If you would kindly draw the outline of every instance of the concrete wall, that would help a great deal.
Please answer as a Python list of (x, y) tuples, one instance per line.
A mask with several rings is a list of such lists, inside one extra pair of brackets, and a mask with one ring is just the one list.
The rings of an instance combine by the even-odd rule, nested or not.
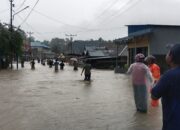
[(150, 48), (150, 54), (157, 55), (165, 55), (167, 53), (168, 49), (166, 47), (167, 44), (174, 43), (172, 44), (176, 43), (180, 43), (180, 27), (176, 26), (177, 27), (173, 26), (169, 26), (165, 27), (163, 26), (161, 27), (155, 27), (153, 28), (153, 32), (150, 38), (150, 43), (149, 48), (150, 46), (149, 50)]
[(157, 64), (159, 65), (161, 69), (161, 73), (165, 72), (168, 68), (168, 67), (165, 60), (165, 55), (167, 54), (168, 50), (169, 49), (165, 46), (168, 44), (173, 44), (180, 43), (180, 27), (176, 26), (166, 26), (168, 27), (162, 26), (157, 26), (153, 28), (153, 32), (150, 38), (150, 39), (149, 43), (150, 41), (149, 48), (150, 54), (154, 55), (155, 56), (157, 60)]

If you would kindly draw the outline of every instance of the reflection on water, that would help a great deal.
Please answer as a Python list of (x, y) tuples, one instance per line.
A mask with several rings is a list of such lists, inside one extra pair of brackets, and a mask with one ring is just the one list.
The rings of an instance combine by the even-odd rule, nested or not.
[(17, 70), (0, 70), (0, 115), (1, 113), (0, 122), (0, 129), (9, 130), (43, 130), (47, 129), (55, 130), (59, 129), (66, 130), (66, 129), (71, 130), (159, 130), (161, 127), (161, 107), (155, 108), (149, 107), (149, 112), (146, 114), (137, 113), (135, 108), (132, 89), (131, 82), (127, 76), (122, 74), (116, 74), (112, 71), (98, 70), (92, 70), (92, 81), (83, 81), (84, 77), (80, 75), (81, 73), (81, 69), (75, 72), (72, 67), (65, 65), (64, 70), (60, 70), (55, 74), (54, 69), (47, 66), (42, 66), (36, 62), (36, 69), (31, 71), (29, 63), (27, 63), (24, 68)]

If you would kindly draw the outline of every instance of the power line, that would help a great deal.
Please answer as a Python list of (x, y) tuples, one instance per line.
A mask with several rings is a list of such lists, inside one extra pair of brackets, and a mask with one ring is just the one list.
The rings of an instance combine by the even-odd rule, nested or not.
[[(117, 17), (118, 17), (128, 10), (129, 9), (133, 7), (131, 6), (136, 7), (134, 5), (140, 2), (142, 0), (136, 0), (135, 2), (131, 4), (126, 8), (124, 9), (125, 8), (120, 9), (122, 10), (122, 11), (119, 12), (119, 11), (120, 10), (116, 11), (120, 13), (114, 13), (116, 14), (109, 16), (111, 17), (107, 19), (107, 20), (100, 23), (98, 24), (105, 24), (109, 23), (114, 19)], [(129, 0), (127, 4), (126, 5), (132, 1), (130, 0)], [(123, 9), (125, 10), (123, 10), (121, 9)]]
[(100, 28), (88, 30), (76, 32), (78, 33), (91, 32), (103, 31), (107, 31), (118, 30), (123, 28), (127, 28), (124, 26), (121, 26), (119, 27), (106, 28)]
[(42, 16), (43, 16), (52, 21), (65, 25), (70, 26), (76, 28), (78, 28), (82, 30), (83, 28), (83, 30), (88, 28), (79, 27), (81, 26), (72, 25), (65, 23), (59, 20), (49, 16), (40, 12), (36, 10), (32, 10), (35, 12)]
[[(120, 8), (120, 10), (115, 11), (117, 12), (121, 11), (122, 12), (112, 15), (111, 15), (107, 18), (105, 19), (107, 20), (102, 20), (104, 21), (99, 24), (107, 23), (108, 22), (109, 24), (110, 20), (112, 20), (115, 16), (118, 17), (115, 15), (119, 15), (118, 16), (125, 12), (126, 11), (133, 6), (139, 2), (141, 1), (139, 0), (137, 0), (133, 3), (128, 6), (128, 8), (125, 8), (128, 4), (132, 2), (132, 0), (130, 0)], [(120, 27), (116, 27), (108, 28), (104, 28), (90, 29), (83, 31), (76, 32), (79, 33), (87, 32), (102, 31), (108, 31), (115, 30), (121, 28), (127, 28), (124, 26)], [(111, 7), (113, 6), (119, 1), (114, 1), (111, 5), (111, 6), (107, 7), (109, 8), (105, 8), (107, 9), (105, 10), (101, 13), (102, 14), (97, 17), (98, 18), (106, 13), (106, 11), (107, 11), (111, 8), (113, 8)]]
[(27, 35), (28, 33), (30, 38), (34, 32), (27, 32)]
[(108, 6), (101, 14), (96, 17), (97, 18), (98, 18), (102, 16), (110, 9), (120, 0), (116, 0)]
[[(78, 26), (68, 24), (63, 22), (59, 20), (49, 16), (38, 11), (34, 9), (32, 9), (32, 10), (42, 16), (43, 16), (52, 21), (63, 24), (64, 25), (70, 26), (78, 28), (82, 30), (82, 29), (86, 31), (80, 31), (76, 33), (87, 32), (97, 31), (104, 30), (111, 30), (109, 29), (91, 29), (85, 28)], [(107, 9), (102, 12), (104, 12), (108, 10), (109, 9), (119, 1), (117, 0), (115, 1), (109, 6), (107, 7), (109, 8), (105, 8)]]
[[(29, 23), (25, 22), (26, 25), (31, 28), (32, 31), (33, 29), (34, 34), (38, 35), (42, 38), (45, 39), (43, 35), (42, 37), (42, 34), (35, 29), (34, 30), (34, 26), (33, 28)], [(23, 18), (21, 16), (17, 15), (19, 18), (19, 19), (23, 20)]]
[(25, 4), (26, 0), (23, 0), (23, 1), (18, 8), (17, 11)]
[(135, 8), (135, 5), (141, 1), (143, 0), (137, 0), (128, 7), (121, 12), (117, 14), (115, 14), (111, 16), (112, 18), (117, 17), (120, 15), (122, 15), (122, 13), (123, 13), (129, 9), (131, 8), (131, 10), (134, 6)]
[[(124, 4), (124, 5), (117, 9), (118, 10), (112, 13), (114, 14), (110, 14), (102, 20), (103, 21), (98, 24), (101, 24), (105, 23), (110, 19), (117, 13), (121, 11), (129, 4), (131, 5), (132, 1), (133, 0), (127, 0), (129, 1)], [(107, 17), (108, 17), (108, 18), (107, 19)], [(104, 20), (105, 19), (107, 20)]]
[[(108, 5), (110, 6), (106, 6), (108, 7), (104, 9), (99, 15), (95, 17), (93, 21), (97, 21), (97, 19), (98, 19), (103, 16), (103, 15), (107, 13), (107, 11), (113, 7), (119, 0), (116, 0), (112, 3)], [(90, 24), (90, 23), (86, 25), (87, 26), (91, 25)]]
[(73, 51), (73, 37), (77, 36), (77, 34), (66, 34), (64, 35), (70, 38), (70, 46), (71, 54), (75, 53)]
[(30, 15), (33, 11), (37, 4), (38, 4), (39, 0), (37, 0), (35, 4), (27, 16), (24, 20), (19, 26), (22, 26), (20, 25), (24, 24), (24, 22), (28, 19)]
[[(100, 17), (103, 16), (104, 14), (107, 13), (108, 10), (118, 3), (117, 2), (120, 2), (117, 0), (112, 3), (111, 3), (111, 5), (108, 6), (105, 11), (105, 10), (101, 13), (101, 15), (98, 15), (98, 17), (96, 17), (96, 19), (94, 21), (98, 21), (96, 19), (99, 19)], [(117, 29), (113, 27), (114, 29), (111, 28), (110, 29), (89, 29), (89, 31), (100, 31), (100, 30), (114, 30), (114, 29)], [(120, 8), (122, 10), (128, 4), (133, 1), (132, 0), (130, 0)], [(111, 17), (112, 15), (109, 16), (109, 15), (106, 17), (106, 20), (103, 20), (101, 23), (98, 24), (102, 24), (108, 20), (109, 20), (109, 17)], [(81, 32), (88, 32), (88, 30), (87, 31), (80, 31), (76, 33), (81, 33)], [(119, 10), (117, 11), (118, 12)], [(116, 27), (119, 28), (119, 27)], [(125, 28), (125, 27), (122, 27)], [(108, 18), (107, 17), (108, 17)], [(88, 25), (89, 25), (89, 24)], [(120, 27), (121, 28), (121, 27)]]
[[(42, 32), (40, 32), (33, 28), (35, 27), (31, 26), (28, 22), (25, 22), (26, 26), (28, 26), (30, 29), (31, 27), (31, 29), (37, 37), (37, 34), (39, 38), (39, 35), (41, 39), (47, 39), (43, 36)], [(66, 32), (45, 32), (46, 33), (58, 33), (56, 34), (60, 33), (64, 34)], [(19, 19), (23, 20), (23, 19), (20, 15), (16, 15), (20, 18)], [(43, 33), (44, 33), (44, 32), (43, 32)]]
[[(106, 31), (115, 30), (121, 28), (127, 28), (124, 26), (120, 27), (116, 27), (108, 28), (101, 28), (93, 29), (89, 29), (85, 31), (80, 31), (75, 33), (91, 32), (98, 31)], [(101, 14), (97, 16), (95, 20), (93, 21), (98, 21), (96, 19), (98, 19), (106, 13), (107, 13), (107, 11), (113, 7), (113, 6), (117, 4), (118, 1), (119, 3), (119, 0), (116, 0), (108, 6)], [(130, 0), (126, 3), (128, 4), (131, 0)], [(122, 9), (125, 5), (122, 7), (121, 7)], [(89, 25), (90, 24), (86, 25), (89, 26)]]
[[(93, 29), (89, 29), (81, 27), (68, 24), (63, 22), (59, 20), (46, 15), (38, 11), (37, 11), (34, 9), (37, 4), (35, 4), (35, 6), (31, 9), (31, 12), (28, 14), (31, 15), (29, 14), (33, 12), (32, 11), (33, 11), (41, 15), (42, 16), (46, 17), (47, 18), (52, 21), (54, 21), (58, 23), (62, 23), (61, 24), (70, 26), (85, 30), (86, 31), (82, 31), (78, 33), (87, 32), (99, 31), (108, 30), (112, 30), (121, 28), (125, 28), (123, 27), (119, 27), (107, 28), (109, 29), (105, 28), (107, 29), (101, 28)], [(119, 1), (117, 0), (112, 3), (111, 4), (111, 5), (106, 8), (99, 16), (102, 16), (103, 15)], [(21, 26), (27, 19), (27, 18), (19, 25)], [(132, 0), (129, 0), (126, 4), (127, 6), (127, 3), (131, 1)], [(131, 4), (130, 8), (132, 6)], [(36, 2), (37, 3), (39, 0)], [(123, 8), (122, 6), (121, 8)], [(28, 15), (27, 17), (29, 17)]]

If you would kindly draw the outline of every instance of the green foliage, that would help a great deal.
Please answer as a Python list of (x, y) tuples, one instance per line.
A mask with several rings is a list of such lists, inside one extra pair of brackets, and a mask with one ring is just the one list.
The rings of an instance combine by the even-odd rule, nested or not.
[(124, 67), (125, 70), (128, 70), (128, 64), (125, 64)]
[(10, 41), (9, 43), (10, 37), (10, 33), (7, 28), (5, 28), (1, 23), (0, 25), (0, 54), (3, 55), (7, 55), (8, 53), (9, 51), (10, 53)]
[(53, 38), (50, 43), (51, 48), (52, 52), (53, 52), (57, 54), (63, 53), (64, 52), (65, 44), (65, 40), (64, 39), (54, 38)]
[(49, 44), (50, 46), (49, 41), (45, 40), (41, 43), (47, 46), (49, 46)]
[(22, 53), (23, 39), (23, 38), (20, 32), (16, 31), (13, 31), (12, 36), (12, 43), (13, 49), (14, 49), (16, 54), (21, 55)]
[[(0, 23), (0, 56), (8, 56), (12, 53), (12, 49), (14, 53), (15, 51), (18, 55), (22, 54), (23, 37), (23, 35), (22, 31), (20, 32), (19, 30), (17, 31), (18, 30), (14, 31), (13, 29), (12, 36), (11, 38), (11, 34), (8, 28), (7, 28)], [(12, 37), (12, 43), (10, 40)]]

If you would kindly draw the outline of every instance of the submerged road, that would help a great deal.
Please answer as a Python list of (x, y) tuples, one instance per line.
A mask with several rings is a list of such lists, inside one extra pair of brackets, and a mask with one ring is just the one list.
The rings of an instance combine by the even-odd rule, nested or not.
[(161, 106), (157, 108), (153, 108), (149, 105), (149, 110), (147, 114), (138, 113), (135, 108), (133, 96), (133, 91), (131, 86), (131, 82), (125, 74), (116, 74), (112, 71), (102, 70), (92, 70), (92, 82), (83, 82), (84, 77), (80, 75), (81, 69), (75, 72), (71, 66), (66, 65), (63, 71), (59, 70), (59, 72), (55, 73), (54, 68), (50, 68), (36, 63), (36, 69), (31, 71), (29, 63), (26, 63), (24, 68), (17, 70), (0, 70), (0, 130), (161, 130), (162, 121)]

